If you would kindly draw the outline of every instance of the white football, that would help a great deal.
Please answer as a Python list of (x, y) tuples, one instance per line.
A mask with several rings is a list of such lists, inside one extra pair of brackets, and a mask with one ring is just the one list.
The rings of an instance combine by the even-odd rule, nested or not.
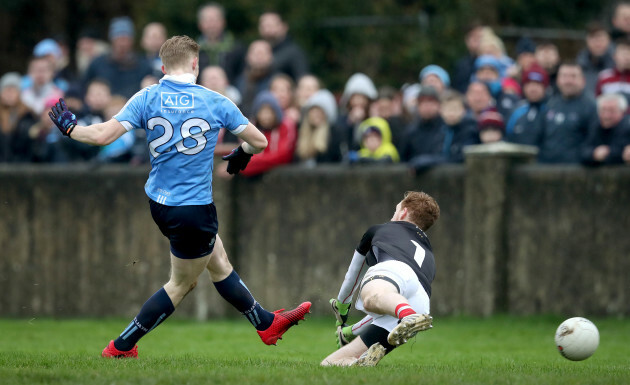
[(574, 317), (568, 319), (561, 323), (557, 329), (555, 336), (555, 343), (561, 355), (566, 358), (573, 361), (581, 361), (591, 356), (596, 350), (599, 344), (599, 333), (597, 327), (588, 319), (580, 317)]

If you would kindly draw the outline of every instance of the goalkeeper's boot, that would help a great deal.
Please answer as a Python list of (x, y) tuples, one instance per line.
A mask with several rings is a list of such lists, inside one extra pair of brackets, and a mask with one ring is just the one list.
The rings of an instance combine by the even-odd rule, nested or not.
[(102, 357), (109, 358), (138, 358), (137, 344), (131, 350), (127, 351), (121, 351), (117, 349), (114, 345), (114, 341), (112, 339), (107, 347), (102, 351)]
[(350, 343), (356, 337), (352, 332), (352, 325), (348, 326), (337, 326), (336, 335), (337, 343), (337, 347), (340, 348)]
[(427, 314), (416, 314), (418, 313), (405, 316), (400, 322), (389, 334), (387, 339), (388, 343), (394, 346), (402, 345), (415, 336), (419, 332), (432, 328), (432, 317)]
[(257, 331), (264, 344), (271, 345), (276, 345), (277, 340), (282, 338), (283, 334), (291, 327), (298, 324), (298, 321), (303, 320), (306, 313), (310, 313), (311, 302), (304, 302), (294, 309), (289, 311), (285, 311), (282, 309), (274, 311), (274, 318), (272, 324), (266, 329), (262, 331)]
[(354, 362), (353, 366), (371, 367), (376, 366), (381, 359), (385, 356), (386, 350), (381, 344), (377, 342), (372, 345)]

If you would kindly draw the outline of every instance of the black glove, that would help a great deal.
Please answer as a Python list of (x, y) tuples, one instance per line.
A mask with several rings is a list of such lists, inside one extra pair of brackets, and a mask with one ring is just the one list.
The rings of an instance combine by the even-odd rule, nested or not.
[(58, 102), (51, 109), (48, 114), (51, 119), (61, 132), (65, 136), (69, 136), (77, 124), (77, 120), (75, 114), (69, 111), (63, 98), (60, 98)]
[(243, 150), (242, 146), (238, 146), (237, 148), (233, 149), (231, 153), (222, 157), (222, 159), (228, 161), (227, 172), (230, 174), (238, 174), (240, 171), (245, 169), (251, 158), (253, 154), (248, 154)]

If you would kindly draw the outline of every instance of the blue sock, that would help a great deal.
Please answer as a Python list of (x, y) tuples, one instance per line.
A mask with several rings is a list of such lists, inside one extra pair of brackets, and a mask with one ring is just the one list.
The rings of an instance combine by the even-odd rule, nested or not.
[(151, 297), (144, 304), (138, 314), (129, 325), (114, 342), (116, 349), (123, 351), (127, 351), (133, 348), (137, 341), (161, 323), (165, 319), (173, 313), (175, 309), (171, 300), (163, 287)]
[(274, 314), (267, 311), (255, 300), (250, 292), (238, 275), (234, 269), (231, 274), (225, 279), (219, 282), (213, 282), (220, 295), (247, 318), (257, 330), (265, 330), (270, 326), (274, 318)]

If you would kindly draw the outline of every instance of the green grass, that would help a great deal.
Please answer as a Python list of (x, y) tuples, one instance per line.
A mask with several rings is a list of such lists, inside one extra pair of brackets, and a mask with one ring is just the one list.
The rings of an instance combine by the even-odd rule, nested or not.
[(249, 324), (243, 319), (214, 321), (205, 323), (171, 319), (142, 340), (139, 347), (140, 360), (113, 360), (100, 358), (100, 352), (107, 342), (126, 326), (127, 320), (0, 320), (0, 384), (307, 384), (407, 384), (630, 384), (630, 321), (617, 319), (592, 319), (600, 329), (601, 343), (595, 355), (583, 362), (571, 362), (561, 357), (554, 348), (553, 335), (562, 319), (555, 317), (526, 317), (497, 316), (489, 319), (465, 318), (435, 318), (434, 329), (423, 333), (388, 356), (375, 368), (321, 368), (318, 363), (334, 349), (332, 319), (311, 319), (288, 332), (277, 347), (263, 345)]

